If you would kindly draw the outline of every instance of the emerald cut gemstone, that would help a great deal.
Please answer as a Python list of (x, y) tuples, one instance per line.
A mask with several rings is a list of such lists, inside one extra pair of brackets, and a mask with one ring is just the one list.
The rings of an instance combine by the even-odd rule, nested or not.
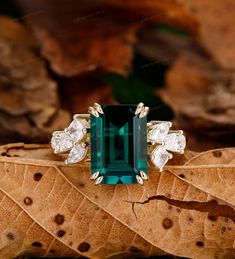
[(91, 173), (99, 172), (103, 177), (102, 184), (132, 184), (137, 183), (136, 176), (141, 170), (147, 173), (147, 117), (139, 118), (136, 114), (135, 116), (136, 105), (102, 105), (103, 114), (98, 117), (91, 115)]

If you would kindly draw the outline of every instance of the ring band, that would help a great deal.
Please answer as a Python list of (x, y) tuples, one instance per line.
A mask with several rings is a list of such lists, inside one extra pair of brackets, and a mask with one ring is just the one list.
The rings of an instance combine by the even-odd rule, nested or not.
[(182, 130), (170, 130), (172, 123), (168, 121), (153, 121), (147, 122), (147, 115), (150, 109), (142, 103), (135, 105), (101, 105), (95, 103), (87, 109), (90, 114), (78, 114), (74, 115), (73, 120), (69, 126), (62, 131), (57, 131), (53, 132), (51, 140), (51, 147), (55, 153), (68, 153), (68, 157), (65, 161), (66, 164), (72, 164), (80, 162), (84, 160), (91, 162), (91, 179), (97, 184), (132, 184), (137, 183), (142, 185), (148, 178), (148, 165), (149, 159), (158, 171), (162, 171), (166, 163), (173, 157), (173, 153), (183, 153), (186, 145), (186, 139)]

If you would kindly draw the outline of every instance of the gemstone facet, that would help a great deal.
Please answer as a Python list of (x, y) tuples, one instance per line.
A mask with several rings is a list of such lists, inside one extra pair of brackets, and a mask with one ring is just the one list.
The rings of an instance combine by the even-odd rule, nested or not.
[(168, 160), (172, 158), (172, 154), (171, 154), (162, 146), (157, 146), (154, 150), (151, 156), (151, 159), (155, 166), (156, 166), (161, 172), (164, 166), (168, 161)]
[(106, 184), (131, 184), (137, 182), (136, 175), (141, 171), (147, 173), (147, 117), (140, 118), (135, 113), (137, 106), (135, 105), (101, 105), (103, 114), (99, 114), (99, 118), (91, 114), (91, 170), (92, 174), (99, 172), (101, 176), (103, 176), (101, 183)]

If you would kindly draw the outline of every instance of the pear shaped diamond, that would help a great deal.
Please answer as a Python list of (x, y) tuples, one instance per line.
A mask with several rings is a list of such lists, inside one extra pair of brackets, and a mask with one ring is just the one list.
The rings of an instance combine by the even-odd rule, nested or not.
[(52, 148), (56, 154), (57, 153), (66, 152), (71, 149), (73, 145), (73, 141), (70, 135), (67, 133), (63, 131), (56, 131), (58, 132), (54, 132), (51, 140), (51, 144)]
[(151, 160), (156, 167), (157, 167), (161, 172), (164, 166), (168, 161), (168, 160), (172, 158), (172, 154), (171, 154), (162, 146), (157, 146), (153, 151), (151, 155)]
[(184, 151), (186, 144), (186, 139), (184, 135), (180, 133), (170, 133), (172, 134), (168, 134), (165, 141), (165, 148), (170, 151), (175, 152), (182, 153)]

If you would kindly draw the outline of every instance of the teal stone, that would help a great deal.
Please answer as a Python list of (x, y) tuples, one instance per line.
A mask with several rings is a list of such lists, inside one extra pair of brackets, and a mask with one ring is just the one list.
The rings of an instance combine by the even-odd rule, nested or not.
[(137, 106), (138, 105), (101, 105), (104, 114), (100, 114), (100, 117), (90, 116), (91, 126), (91, 173), (100, 172), (103, 176), (102, 184), (132, 184), (137, 183), (136, 174), (143, 170), (147, 174), (147, 117), (140, 118), (134, 114)]

